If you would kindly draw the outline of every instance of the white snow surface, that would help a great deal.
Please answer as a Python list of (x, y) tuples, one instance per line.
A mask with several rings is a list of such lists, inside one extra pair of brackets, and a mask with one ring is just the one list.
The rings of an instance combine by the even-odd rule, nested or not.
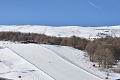
[[(0, 70), (1, 72), (0, 77), (16, 80), (21, 80), (21, 78), (19, 79), (18, 76), (20, 75), (22, 76), (22, 80), (82, 80), (104, 80), (106, 76), (106, 72), (104, 71), (99, 70), (98, 66), (97, 68), (97, 63), (90, 62), (88, 58), (89, 57), (85, 57), (85, 52), (75, 49), (71, 47), (54, 45), (46, 45), (40, 44), (42, 45), (36, 44), (17, 44), (9, 42), (2, 42), (4, 41), (0, 42), (2, 48), (0, 50), (0, 58), (2, 62), (0, 62), (1, 66)], [(114, 80), (119, 78), (119, 74), (118, 74), (111, 72), (110, 71), (109, 80)], [(96, 67), (91, 66), (95, 63)]]
[[(1, 48), (0, 49), (0, 61), (1, 59), (0, 66), (0, 77), (1, 77), (14, 80), (55, 80), (52, 78), (48, 75), (39, 69), (35, 67), (35, 66), (31, 64), (27, 61), (19, 56), (8, 48), (4, 46), (1, 45), (0, 47), (3, 47)], [(18, 76), (23, 76), (20, 78), (18, 78)]]
[(42, 70), (46, 73), (51, 76), (56, 80), (80, 80), (78, 79), (88, 80), (88, 77), (90, 80), (94, 79), (96, 80), (100, 80), (102, 79), (98, 77), (78, 67), (72, 64), (66, 60), (65, 60), (61, 57), (56, 54), (56, 52), (54, 52), (40, 45), (32, 44), (27, 45), (23, 44), (10, 44), (5, 46), (9, 47), (8, 48), (14, 51), (22, 57), (27, 60), (31, 63), (35, 65), (37, 67)]
[[(9, 42), (2, 42), (4, 41), (0, 42), (0, 61), (1, 59), (0, 66), (0, 77), (2, 77), (15, 80), (54, 80), (93, 80), (104, 80), (106, 76), (106, 72), (104, 71), (99, 70), (98, 65), (97, 63), (90, 62), (88, 58), (89, 57), (85, 57), (86, 53), (80, 50), (75, 49), (71, 47), (54, 45), (46, 45), (40, 44), (42, 45), (36, 44), (17, 44)], [(119, 74), (118, 74), (111, 72), (110, 71), (109, 80), (114, 80), (119, 78)], [(96, 67), (91, 66), (95, 63)], [(23, 78), (18, 78), (18, 76), (20, 76)]]
[(69, 37), (74, 35), (84, 38), (88, 39), (99, 38), (108, 36), (119, 37), (120, 37), (120, 26), (110, 26), (94, 27), (89, 27), (73, 26), (63, 26), (57, 27), (47, 26), (31, 25), (17, 25), (19, 26), (15, 25), (8, 26), (2, 25), (0, 25), (0, 31), (8, 31), (19, 32), (30, 33), (34, 33), (45, 34), (49, 36), (64, 37)]
[[(15, 80), (59, 80), (89, 80), (104, 80), (106, 76), (106, 72), (104, 71), (103, 71), (97, 67), (98, 64), (96, 63), (90, 62), (87, 56), (86, 58), (85, 55), (86, 53), (80, 50), (75, 49), (70, 47), (53, 45), (47, 45), (27, 44), (17, 44), (9, 42), (5, 42), (1, 41), (0, 44), (0, 61), (1, 59), (0, 66), (0, 77), (2, 77)], [(10, 31), (17, 32), (32, 33), (45, 34), (49, 36), (64, 37), (69, 37), (74, 35), (77, 36), (88, 39), (91, 39), (105, 37), (107, 36), (120, 37), (120, 26), (113, 26), (93, 27), (87, 27), (75, 26), (71, 26), (53, 27), (49, 26), (29, 25), (21, 25), (17, 26), (15, 25), (9, 26), (1, 25), (0, 27), (0, 31)], [(120, 78), (120, 74), (118, 74), (108, 70), (110, 75), (109, 76), (109, 80), (114, 80)], [(94, 64), (96, 65), (96, 67), (91, 66)], [(20, 78), (18, 78), (18, 76), (23, 76)]]
[[(102, 68), (99, 68), (97, 63), (91, 62), (89, 60), (88, 56), (85, 54), (87, 53), (80, 50), (75, 49), (71, 47), (63, 46), (53, 45), (55, 46), (51, 45), (41, 45), (44, 47), (50, 50), (51, 50), (64, 59), (68, 61), (78, 67), (96, 76), (104, 80), (104, 79), (106, 76), (107, 72), (106, 71), (110, 72), (109, 73), (109, 80), (113, 80), (118, 79), (120, 78), (120, 74), (115, 73), (110, 70), (109, 69), (104, 71)], [(94, 64), (97, 66), (93, 67), (93, 65)]]

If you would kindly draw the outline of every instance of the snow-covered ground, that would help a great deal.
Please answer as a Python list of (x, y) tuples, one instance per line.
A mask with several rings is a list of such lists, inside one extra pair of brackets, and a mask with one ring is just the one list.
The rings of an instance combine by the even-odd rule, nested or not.
[[(70, 47), (53, 45), (47, 45), (29, 44), (16, 44), (8, 42), (0, 42), (2, 46), (3, 45), (6, 47), (1, 46), (1, 48), (0, 57), (2, 62), (0, 63), (4, 67), (0, 68), (1, 73), (3, 73), (4, 74), (0, 74), (0, 77), (3, 77), (16, 80), (21, 80), (17, 77), (20, 75), (22, 76), (22, 80), (61, 80), (80, 80), (78, 79), (87, 80), (101, 80), (105, 78), (106, 76), (106, 72), (104, 71), (99, 70), (99, 69), (92, 66), (94, 64), (96, 64), (97, 67), (97, 63), (95, 63), (89, 62), (88, 58), (84, 56), (85, 54), (83, 51), (75, 49)], [(119, 74), (118, 74), (111, 72), (109, 76), (110, 79), (108, 80), (114, 80), (119, 78)]]
[[(22, 58), (12, 51), (4, 46), (0, 45), (0, 61), (1, 59), (0, 66), (0, 77), (6, 78), (14, 80), (55, 80), (48, 75), (39, 69), (37, 68), (33, 65), (28, 62), (24, 59)], [(21, 78), (18, 77), (21, 76)]]
[[(75, 65), (80, 68), (81, 68), (86, 71), (91, 73), (92, 74), (99, 77), (103, 79), (106, 77), (107, 72), (102, 70), (103, 69), (98, 68), (98, 64), (93, 62), (90, 62), (88, 56), (87, 58), (86, 53), (80, 50), (75, 49), (71, 47), (64, 46), (52, 45), (40, 45), (46, 48), (51, 50), (64, 59)], [(108, 70), (109, 74), (109, 80), (113, 80), (118, 79), (120, 78), (120, 74), (115, 73), (110, 70)], [(97, 65), (95, 66), (97, 67), (93, 67), (93, 64)]]
[[(1, 41), (0, 44), (0, 61), (1, 59), (0, 66), (0, 77), (2, 77), (15, 80), (59, 80), (82, 80), (99, 80), (103, 79), (104, 80), (106, 76), (106, 72), (98, 68), (96, 63), (93, 63), (89, 61), (88, 57), (84, 57), (86, 53), (80, 50), (75, 49), (70, 47), (53, 45), (48, 45), (28, 44), (17, 44), (10, 42), (5, 42)], [(38, 33), (45, 34), (50, 36), (63, 37), (69, 37), (74, 35), (88, 39), (99, 38), (107, 36), (120, 37), (120, 26), (114, 26), (106, 27), (108, 26), (100, 27), (90, 27), (70, 26), (55, 27), (45, 26), (31, 25), (13, 26), (9, 26), (1, 25), (0, 27), (0, 31), (5, 31), (22, 32), (29, 33), (27, 32), (34, 33)], [(114, 80), (120, 78), (120, 74), (114, 73), (109, 70), (107, 71), (110, 71), (109, 76), (110, 79), (108, 80)], [(95, 67), (91, 66), (94, 64), (97, 66)], [(19, 78), (17, 77), (21, 76), (21, 78)]]
[(9, 45), (5, 45), (8, 47), (12, 50), (14, 51), (27, 60), (31, 63), (37, 66), (37, 67), (45, 72), (54, 78), (56, 79), (54, 80), (76, 80), (81, 79), (88, 80), (89, 77), (90, 80), (94, 79), (97, 80), (101, 80), (101, 78), (95, 76), (87, 72), (80, 68), (79, 68), (65, 60), (57, 55), (56, 54), (56, 53), (46, 48), (39, 45), (33, 44), (27, 44), (29, 45), (21, 44), (17, 44), (19, 45), (15, 44), (15, 45), (11, 44)]
[(17, 26), (15, 25), (9, 26), (1, 25), (0, 27), (0, 31), (10, 31), (17, 32), (21, 32), (30, 33), (28, 32), (33, 33), (38, 33), (45, 34), (50, 36), (65, 37), (69, 37), (74, 35), (88, 39), (99, 38), (107, 36), (120, 37), (120, 26), (111, 26), (107, 27), (109, 26), (97, 27), (89, 27), (73, 26), (67, 26), (55, 27), (47, 26), (31, 25), (23, 25), (19, 26), (21, 25)]

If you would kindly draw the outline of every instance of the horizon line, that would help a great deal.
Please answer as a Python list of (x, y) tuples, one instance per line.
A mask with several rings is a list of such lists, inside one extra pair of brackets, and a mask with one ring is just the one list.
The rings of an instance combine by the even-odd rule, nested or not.
[(0, 24), (0, 26), (45, 26), (58, 27), (69, 26), (73, 26), (86, 27), (104, 27), (107, 26), (105, 27), (116, 26), (120, 26), (120, 25), (107, 25), (95, 26), (88, 26), (76, 25), (46, 25), (34, 24)]

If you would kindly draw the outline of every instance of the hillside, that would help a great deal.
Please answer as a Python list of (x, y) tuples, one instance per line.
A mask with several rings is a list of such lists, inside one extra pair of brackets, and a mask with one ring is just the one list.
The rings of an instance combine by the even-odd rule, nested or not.
[(3, 25), (3, 27), (1, 24), (0, 29), (0, 31), (10, 31), (17, 32), (36, 33), (47, 34), (45, 35), (60, 37), (69, 37), (74, 35), (77, 36), (82, 37), (88, 39), (99, 38), (107, 36), (111, 36), (116, 37), (114, 36), (119, 37), (120, 35), (120, 26), (111, 26), (107, 27), (109, 26), (97, 27), (89, 27), (73, 26), (66, 26), (56, 27), (46, 26), (30, 25), (23, 25), (15, 26), (17, 25), (7, 26)]
[[(1, 46), (0, 44), (0, 77), (7, 78), (11, 80), (22, 80), (20, 79), (27, 80), (55, 80), (52, 78), (41, 70), (37, 68), (33, 65), (24, 59), (19, 56), (8, 48), (4, 46), (3, 46), (2, 42), (0, 42)], [(18, 77), (21, 76), (21, 78)]]
[[(93, 79), (93, 78), (97, 80), (101, 80), (102, 79), (98, 78), (95, 76), (87, 72), (80, 68), (79, 68), (65, 60), (57, 55), (56, 56), (56, 52), (54, 52), (46, 48), (41, 46), (42, 45), (36, 45), (32, 44), (28, 45), (20, 44), (21, 45), (14, 44), (16, 45), (5, 45), (8, 47), (12, 50), (14, 51), (27, 60), (31, 63), (35, 65), (37, 67), (42, 70), (46, 73), (51, 76), (56, 80), (75, 80), (82, 79), (87, 80), (89, 77), (89, 79)], [(87, 74), (87, 78), (86, 76)]]
[[(0, 54), (1, 54), (1, 58), (3, 66), (6, 66), (6, 68), (2, 67), (0, 69), (1, 69), (1, 73), (0, 77), (3, 77), (15, 80), (20, 80), (20, 78), (17, 77), (20, 75), (23, 77), (21, 79), (34, 80), (32, 79), (39, 80), (54, 80), (52, 79), (59, 80), (77, 80), (81, 79), (88, 80), (88, 78), (91, 80), (95, 79), (96, 80), (101, 80), (105, 78), (106, 76), (106, 72), (102, 71), (99, 70), (96, 63), (89, 62), (89, 60), (86, 56), (85, 58), (85, 53), (80, 50), (75, 49), (70, 47), (63, 46), (49, 45), (28, 44), (17, 44), (9, 42), (1, 42), (1, 45), (4, 45), (5, 47), (0, 49), (2, 50)], [(118, 78), (119, 78), (119, 74), (118, 74), (111, 72), (110, 73), (109, 72), (110, 76), (109, 75), (110, 80), (114, 80)], [(96, 64), (96, 68), (91, 65)], [(3, 62), (6, 61), (5, 63)], [(4, 65), (7, 64), (9, 65)], [(12, 58), (11, 56), (12, 54)]]
[[(71, 26), (53, 27), (47, 26), (27, 25), (17, 26), (13, 25), (15, 26), (0, 26), (1, 36), (1, 40), (7, 40), (5, 41), (1, 41), (0, 44), (1, 44), (0, 49), (0, 55), (1, 65), (2, 65), (0, 69), (1, 73), (0, 77), (2, 77), (15, 80), (25, 79), (34, 80), (32, 79), (39, 80), (76, 80), (81, 79), (88, 80), (88, 76), (90, 80), (96, 79), (94, 80), (101, 80), (105, 78), (106, 76), (106, 71), (109, 71), (109, 80), (114, 80), (119, 78), (119, 74), (115, 73), (109, 69), (104, 69), (104, 71), (102, 67), (99, 68), (96, 60), (96, 63), (92, 62), (90, 62), (88, 56), (90, 56), (85, 53), (87, 52), (80, 51), (83, 50), (87, 50), (89, 54), (89, 52), (97, 48), (96, 52), (99, 53), (99, 49), (105, 48), (106, 50), (114, 51), (115, 53), (116, 54), (115, 50), (119, 49), (119, 39), (115, 38), (115, 41), (112, 37), (116, 37), (120, 37), (120, 26), (100, 27), (89, 27)], [(33, 36), (32, 37), (33, 34), (25, 34), (26, 33), (39, 33), (33, 35), (37, 35), (38, 36), (34, 36), (36, 41), (40, 44), (29, 44), (27, 43), (23, 44), (22, 41), (32, 40)], [(19, 42), (9, 42), (9, 40), (12, 41), (17, 41), (17, 37)], [(22, 33), (12, 33), (13, 32), (24, 32)], [(93, 40), (94, 38), (102, 38), (100, 39)], [(12, 34), (12, 35), (9, 34), (8, 30), (9, 32), (10, 30)], [(20, 38), (21, 37), (25, 37), (25, 40)], [(115, 44), (117, 45), (112, 45), (111, 41)], [(105, 38), (103, 38), (107, 36), (113, 36), (109, 37)], [(51, 43), (49, 42), (54, 42), (54, 41), (58, 43)], [(92, 49), (91, 45), (92, 46), (96, 48)], [(8, 33), (4, 32), (1, 31), (7, 31)], [(11, 35), (8, 38), (8, 34)], [(68, 42), (65, 45), (64, 42)], [(95, 67), (93, 67), (93, 64), (95, 64)], [(19, 76), (23, 76), (20, 79)], [(44, 44), (42, 43), (47, 44), (47, 45), (42, 45)], [(55, 44), (53, 45), (48, 45), (49, 44)], [(45, 36), (43, 37), (41, 39), (41, 36)], [(92, 40), (94, 41), (88, 42), (91, 40)], [(95, 41), (97, 43), (94, 45)], [(62, 46), (57, 46), (59, 45), (64, 45)], [(100, 47), (95, 47), (97, 45)], [(49, 36), (47, 38), (46, 34), (47, 35)], [(56, 36), (57, 37), (52, 37), (52, 36)], [(43, 41), (41, 43), (40, 39), (41, 40)], [(47, 40), (49, 41), (47, 43), (46, 39)], [(72, 47), (67, 47), (67, 46), (71, 46)], [(116, 64), (119, 65), (119, 62)], [(93, 55), (93, 57), (95, 56), (97, 55)], [(52, 39), (55, 38), (55, 40)], [(82, 49), (80, 50), (78, 50), (78, 49)], [(97, 58), (94, 59), (97, 60)], [(79, 36), (77, 37), (74, 36)], [(85, 39), (90, 39), (88, 40)], [(79, 43), (76, 42), (81, 42)], [(87, 49), (86, 47), (87, 44)], [(76, 49), (73, 48), (78, 48)], [(117, 54), (119, 53), (118, 51)], [(10, 56), (13, 55), (12, 57)]]

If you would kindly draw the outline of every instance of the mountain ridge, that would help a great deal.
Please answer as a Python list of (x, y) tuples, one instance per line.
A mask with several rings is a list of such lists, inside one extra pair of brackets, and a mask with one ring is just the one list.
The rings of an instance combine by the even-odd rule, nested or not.
[(64, 37), (70, 37), (74, 35), (80, 37), (82, 37), (88, 39), (100, 38), (104, 37), (103, 38), (107, 36), (118, 37), (120, 37), (120, 26), (108, 26), (94, 27), (90, 27), (74, 26), (65, 26), (57, 27), (47, 26), (31, 25), (14, 25), (10, 26), (0, 25), (0, 31), (5, 31), (18, 32), (29, 33), (33, 33), (44, 34), (49, 36)]

